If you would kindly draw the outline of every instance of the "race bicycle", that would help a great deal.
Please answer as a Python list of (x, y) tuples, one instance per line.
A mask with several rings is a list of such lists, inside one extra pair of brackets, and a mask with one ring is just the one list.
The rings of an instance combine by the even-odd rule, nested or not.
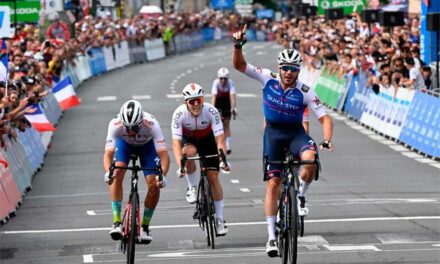
[(135, 258), (135, 243), (139, 243), (140, 239), (139, 237), (141, 233), (140, 216), (139, 198), (138, 189), (138, 177), (137, 172), (145, 170), (157, 170), (159, 177), (159, 181), (163, 180), (162, 170), (160, 164), (154, 168), (141, 167), (136, 164), (139, 156), (135, 154), (131, 154), (130, 158), (132, 166), (128, 166), (124, 167), (115, 165), (115, 161), (112, 162), (110, 169), (110, 178), (112, 178), (114, 169), (124, 169), (132, 171), (131, 180), (131, 188), (128, 202), (125, 209), (124, 214), (122, 221), (122, 229), (123, 235), (120, 241), (120, 246), (121, 250), (126, 256), (126, 264), (134, 264)]
[(269, 164), (278, 165), (283, 165), (281, 172), (282, 186), (282, 192), (279, 201), (278, 208), (277, 231), (277, 237), (280, 255), (283, 264), (297, 264), (297, 251), (298, 237), (302, 237), (304, 233), (304, 216), (299, 216), (298, 209), (298, 198), (297, 198), (299, 186), (299, 169), (300, 165), (313, 164), (317, 165), (315, 180), (319, 179), (320, 164), (318, 154), (315, 154), (315, 160), (299, 160), (289, 151), (285, 149), (285, 159), (281, 161), (269, 161), (266, 155), (264, 158), (264, 172), (267, 176), (267, 168)]
[(217, 232), (217, 228), (215, 218), (215, 208), (212, 194), (211, 185), (208, 179), (208, 176), (206, 164), (206, 160), (214, 158), (218, 159), (219, 157), (226, 164), (226, 156), (221, 148), (219, 154), (209, 155), (204, 156), (200, 155), (193, 157), (187, 157), (185, 153), (181, 160), (181, 173), (184, 174), (185, 163), (189, 160), (198, 160), (200, 165), (200, 178), (198, 186), (196, 205), (193, 217), (194, 219), (199, 221), (199, 225), (201, 229), (205, 231), (208, 246), (211, 246), (212, 249), (215, 249), (215, 237), (218, 236)]

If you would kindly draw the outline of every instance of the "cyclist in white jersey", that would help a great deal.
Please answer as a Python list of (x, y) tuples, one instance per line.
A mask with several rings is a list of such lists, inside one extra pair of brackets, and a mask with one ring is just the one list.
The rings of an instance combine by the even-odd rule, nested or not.
[(234, 118), (237, 114), (236, 103), (236, 89), (234, 83), (230, 77), (230, 73), (228, 69), (222, 66), (218, 71), (217, 76), (218, 78), (213, 81), (212, 88), (212, 95), (211, 102), (217, 109), (221, 115), (223, 124), (226, 141), (227, 154), (231, 154), (231, 146), (230, 142), (231, 132), (230, 125), (231, 113)]
[[(297, 50), (287, 49), (280, 52), (277, 58), (278, 64), (278, 75), (273, 74), (269, 69), (258, 68), (246, 62), (241, 48), (246, 42), (246, 25), (242, 31), (233, 33), (234, 46), (232, 60), (235, 69), (260, 82), (263, 87), (263, 110), (266, 123), (264, 135), (264, 155), (267, 155), (269, 160), (281, 160), (285, 157), (282, 148), (288, 148), (292, 154), (303, 160), (314, 160), (317, 151), (317, 147), (313, 139), (306, 133), (302, 124), (304, 111), (307, 107), (314, 112), (323, 126), (323, 141), (320, 145), (321, 148), (325, 147), (332, 151), (333, 147), (331, 142), (333, 131), (333, 123), (315, 92), (298, 80), (302, 59)], [(270, 164), (267, 169), (268, 173), (263, 177), (266, 182), (265, 212), (268, 232), (268, 240), (266, 244), (266, 253), (271, 257), (278, 256), (278, 247), (275, 233), (276, 217), (278, 206), (278, 199), (281, 189), (280, 166)], [(316, 173), (316, 165), (303, 165), (300, 176), (301, 184), (298, 192), (299, 206), (299, 214), (304, 217), (309, 213), (306, 204), (305, 194)]]
[[(193, 83), (189, 83), (183, 90), (183, 95), (185, 100), (185, 104), (180, 105), (173, 113), (171, 128), (172, 133), (173, 149), (176, 161), (179, 167), (184, 153), (189, 157), (194, 157), (197, 153), (200, 155), (213, 155), (218, 154), (219, 150), (225, 150), (225, 141), (223, 127), (220, 116), (216, 108), (211, 104), (204, 102), (204, 90), (200, 85)], [(220, 166), (224, 172), (230, 172), (229, 163), (221, 161), (219, 165), (219, 159), (215, 158), (211, 158), (206, 160), (209, 181), (211, 185), (216, 215), (217, 235), (222, 236), (226, 235), (228, 230), (224, 220), (223, 211), (223, 192), (221, 184), (218, 177)], [(186, 165), (186, 177), (188, 185), (186, 199), (190, 203), (195, 203), (197, 198), (196, 179), (196, 166), (194, 161), (188, 161)], [(180, 167), (177, 172), (179, 177), (185, 176), (180, 173)]]
[(103, 164), (105, 172), (105, 180), (109, 185), (110, 197), (112, 201), (113, 225), (109, 235), (115, 240), (120, 240), (122, 236), (121, 221), (121, 204), (123, 197), (123, 193), (122, 184), (126, 170), (120, 169), (115, 169), (113, 173), (115, 178), (109, 178), (109, 169), (113, 160), (116, 166), (127, 166), (130, 160), (131, 154), (136, 153), (139, 157), (141, 167), (156, 168), (160, 163), (163, 175), (163, 180), (159, 183), (158, 170), (143, 170), (148, 189), (144, 202), (145, 207), (142, 222), (142, 232), (140, 236), (141, 243), (147, 244), (151, 242), (152, 238), (149, 226), (156, 206), (159, 200), (160, 194), (160, 188), (165, 187), (167, 182), (166, 175), (169, 169), (170, 161), (165, 140), (158, 122), (151, 114), (143, 111), (142, 106), (138, 101), (132, 100), (128, 100), (121, 108), (119, 115), (112, 119), (109, 124), (103, 160)]

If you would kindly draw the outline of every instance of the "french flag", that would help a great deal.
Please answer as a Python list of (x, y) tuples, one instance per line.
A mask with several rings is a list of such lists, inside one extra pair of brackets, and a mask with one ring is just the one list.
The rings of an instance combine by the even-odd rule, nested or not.
[(65, 77), (62, 81), (58, 82), (54, 88), (52, 90), (53, 93), (60, 106), (63, 111), (70, 108), (74, 107), (80, 104), (79, 98), (77, 97), (72, 84), (70, 77)]
[(5, 40), (0, 41), (2, 42), (0, 50), (0, 80), (7, 80), (8, 78), (8, 55), (7, 51), (6, 44)]
[(50, 122), (45, 115), (41, 107), (38, 103), (30, 105), (34, 110), (35, 108), (35, 112), (31, 113), (26, 113), (24, 116), (32, 125), (36, 130), (40, 132), (51, 131), (55, 131), (56, 129)]

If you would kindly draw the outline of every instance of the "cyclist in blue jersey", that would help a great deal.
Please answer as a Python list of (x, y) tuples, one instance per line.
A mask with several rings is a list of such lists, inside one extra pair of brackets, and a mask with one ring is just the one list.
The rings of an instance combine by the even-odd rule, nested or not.
[[(232, 57), (234, 68), (248, 76), (259, 81), (262, 85), (263, 99), (263, 110), (266, 123), (264, 135), (264, 155), (267, 155), (269, 160), (282, 160), (284, 156), (283, 148), (288, 148), (290, 152), (302, 160), (314, 160), (317, 147), (313, 139), (306, 133), (302, 124), (304, 111), (306, 107), (314, 112), (323, 126), (323, 140), (319, 147), (333, 151), (332, 139), (333, 125), (332, 119), (326, 113), (325, 106), (321, 104), (315, 92), (298, 80), (302, 59), (298, 51), (291, 49), (286, 49), (279, 53), (277, 59), (278, 65), (277, 74), (273, 73), (268, 69), (255, 67), (246, 62), (241, 47), (246, 43), (245, 26), (243, 30), (233, 34), (234, 49)], [(275, 232), (277, 208), (277, 202), (281, 189), (281, 181), (280, 177), (281, 165), (270, 165), (267, 169), (268, 173), (263, 177), (266, 182), (265, 212), (269, 237), (266, 246), (266, 252), (271, 258), (279, 255)], [(300, 177), (301, 185), (298, 193), (299, 205), (299, 212), (300, 216), (306, 216), (309, 210), (306, 205), (305, 194), (315, 175), (316, 165), (312, 164), (303, 166)]]
[(115, 165), (124, 167), (128, 165), (132, 153), (137, 153), (142, 167), (153, 168), (160, 164), (164, 178), (159, 182), (159, 170), (143, 170), (148, 187), (148, 191), (143, 202), (145, 207), (141, 223), (142, 229), (140, 236), (140, 242), (144, 244), (150, 243), (153, 239), (149, 228), (152, 217), (160, 197), (160, 188), (166, 187), (167, 181), (166, 175), (169, 169), (170, 160), (168, 155), (167, 146), (159, 124), (155, 117), (148, 113), (143, 111), (142, 105), (137, 100), (129, 100), (121, 107), (119, 115), (113, 118), (109, 123), (103, 160), (103, 164), (105, 172), (104, 179), (109, 185), (109, 192), (112, 203), (113, 226), (110, 232), (110, 236), (115, 240), (120, 240), (123, 234), (122, 230), (121, 205), (123, 194), (122, 184), (126, 169), (114, 169), (114, 178), (110, 177), (109, 169), (113, 160)]

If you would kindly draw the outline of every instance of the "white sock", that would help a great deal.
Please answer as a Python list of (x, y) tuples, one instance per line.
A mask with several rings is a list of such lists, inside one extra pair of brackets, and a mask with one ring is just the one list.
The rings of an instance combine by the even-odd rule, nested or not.
[(227, 137), (226, 140), (226, 145), (228, 151), (230, 148), (230, 137)]
[(223, 212), (223, 207), (224, 205), (223, 200), (218, 200), (220, 201), (214, 201), (216, 216), (216, 218), (218, 218), (222, 220), (224, 219)]
[(311, 183), (308, 183), (301, 179), (301, 177), (299, 177), (300, 184), (298, 192), (298, 196), (305, 196), (306, 192), (308, 189)]
[(192, 187), (196, 186), (197, 182), (196, 184), (196, 172), (194, 172), (190, 174), (188, 172), (186, 176), (186, 177), (188, 185), (188, 187)]
[(275, 232), (276, 222), (276, 216), (266, 216), (267, 226), (269, 238), (269, 240), (276, 240)]

